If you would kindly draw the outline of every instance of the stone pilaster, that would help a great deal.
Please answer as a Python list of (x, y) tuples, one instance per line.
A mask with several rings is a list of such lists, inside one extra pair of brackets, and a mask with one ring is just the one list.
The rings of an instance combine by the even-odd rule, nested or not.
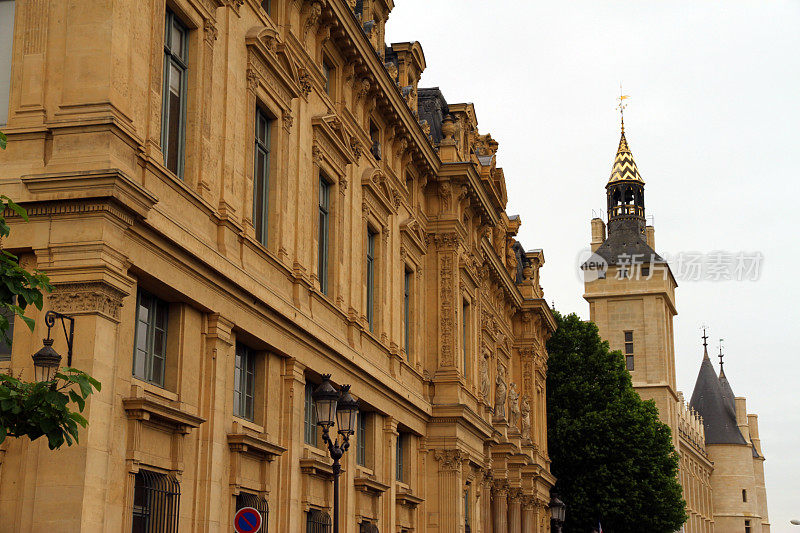
[(508, 490), (507, 481), (497, 481), (493, 489), (493, 533), (508, 533), (508, 501), (507, 503)]
[(462, 478), (462, 463), (465, 458), (465, 453), (457, 449), (446, 449), (444, 450), (434, 450), (434, 456), (439, 464), (438, 475), (439, 479), (438, 486), (438, 500), (439, 514), (442, 518), (439, 531), (443, 533), (459, 533), (463, 515)]
[(521, 533), (522, 529), (522, 517), (521, 500), (522, 496), (519, 489), (510, 489), (508, 496), (508, 533)]

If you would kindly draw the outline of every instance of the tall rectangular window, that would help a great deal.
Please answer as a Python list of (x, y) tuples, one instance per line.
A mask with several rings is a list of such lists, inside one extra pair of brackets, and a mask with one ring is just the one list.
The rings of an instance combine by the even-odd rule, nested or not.
[(367, 242), (366, 265), (366, 314), (370, 332), (374, 331), (374, 316), (375, 282), (375, 247), (376, 233), (371, 228), (367, 228)]
[(258, 531), (261, 533), (268, 533), (268, 526), (269, 506), (268, 501), (264, 498), (252, 493), (241, 491), (236, 497), (236, 509), (237, 511), (248, 506), (255, 509), (262, 515), (262, 526)]
[(357, 415), (357, 421), (358, 425), (356, 439), (357, 437), (356, 448), (356, 461), (359, 466), (366, 466), (367, 418), (367, 414), (361, 411), (359, 411)]
[(466, 379), (467, 375), (469, 344), (469, 302), (463, 299), (462, 306), (462, 345), (463, 367), (463, 372)]
[(12, 50), (14, 30), (14, 18), (15, 4), (14, 0), (0, 0), (0, 126), (4, 126), (7, 124), (10, 99), (11, 75)]
[(254, 177), (253, 186), (254, 191), (253, 206), (253, 223), (256, 234), (256, 239), (266, 247), (268, 238), (269, 186), (270, 146), (270, 137), (272, 122), (262, 109), (256, 108)]
[(4, 337), (0, 337), (0, 361), (9, 361), (11, 358), (13, 339), (15, 316), (16, 316), (14, 312), (5, 309), (0, 313), (8, 322), (9, 326), (6, 334), (8, 338), (8, 342)]
[(330, 184), (321, 173), (319, 183), (319, 196), (318, 200), (319, 222), (318, 261), (318, 274), (321, 293), (328, 294), (328, 264), (329, 242), (330, 199)]
[(304, 419), (304, 443), (316, 446), (317, 444), (317, 422), (315, 406), (313, 399), (314, 384), (306, 382), (305, 386)]
[(331, 65), (330, 61), (326, 58), (323, 58), (322, 64), (322, 68), (325, 82), (325, 93), (332, 97), (333, 81), (333, 73), (334, 69)]
[(132, 533), (147, 533), (152, 532), (177, 533), (179, 522), (180, 484), (175, 477), (141, 468), (135, 476), (132, 511)]
[(626, 366), (627, 370), (632, 371), (634, 370), (634, 355), (633, 332), (631, 331), (624, 331), (624, 353), (626, 362)]
[(412, 327), (411, 304), (413, 275), (413, 271), (406, 269), (404, 272), (404, 341), (407, 360), (410, 360), (412, 351)]
[(401, 482), (405, 481), (404, 468), (404, 462), (405, 450), (406, 442), (407, 438), (405, 434), (401, 432), (397, 435), (396, 456), (396, 480)]
[(166, 350), (168, 315), (168, 304), (143, 289), (138, 289), (137, 300), (135, 331), (135, 343), (133, 363), (133, 375), (138, 378), (157, 385), (163, 388), (166, 359)]
[(255, 372), (255, 354), (253, 350), (243, 344), (237, 343), (235, 356), (234, 387), (234, 397), (233, 410), (234, 416), (240, 417), (252, 421), (254, 417), (254, 394)]
[(188, 55), (188, 29), (175, 15), (172, 11), (166, 10), (165, 26), (163, 88), (161, 145), (164, 155), (166, 167), (180, 177), (183, 178), (186, 114)]
[(470, 518), (469, 493), (468, 487), (464, 492), (464, 513), (465, 533), (471, 533)]
[(750, 520), (745, 520), (745, 533), (751, 533), (751, 524)]

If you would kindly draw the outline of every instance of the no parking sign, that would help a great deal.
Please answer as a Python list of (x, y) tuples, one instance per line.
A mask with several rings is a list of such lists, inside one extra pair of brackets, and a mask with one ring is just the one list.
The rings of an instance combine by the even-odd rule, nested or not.
[(260, 513), (257, 509), (250, 507), (245, 507), (238, 510), (234, 517), (234, 528), (237, 533), (256, 533), (260, 530), (262, 523), (262, 517)]

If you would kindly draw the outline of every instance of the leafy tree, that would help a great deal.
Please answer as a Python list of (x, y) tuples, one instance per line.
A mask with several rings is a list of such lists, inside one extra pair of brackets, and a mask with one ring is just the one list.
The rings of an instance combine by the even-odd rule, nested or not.
[[(57, 372), (54, 381), (26, 382), (5, 374), (0, 374), (0, 444), (9, 436), (19, 437), (26, 436), (33, 440), (46, 435), (50, 449), (58, 449), (65, 441), (69, 446), (78, 441), (78, 425), (86, 428), (87, 420), (79, 413), (84, 410), (86, 398), (93, 392), (92, 388), (99, 391), (101, 387), (100, 383), (84, 372), (73, 368), (64, 368), (61, 372)], [(78, 411), (71, 411), (68, 405), (72, 401), (77, 405)]]
[[(33, 440), (46, 435), (50, 449), (57, 449), (66, 442), (69, 446), (78, 441), (78, 425), (86, 427), (87, 421), (80, 413), (84, 410), (87, 397), (93, 393), (93, 389), (100, 390), (101, 384), (85, 372), (72, 368), (63, 368), (51, 381), (39, 382), (26, 382), (7, 374), (0, 374), (0, 444), (8, 436), (19, 437), (26, 436)], [(14, 211), (27, 222), (27, 212), (4, 195), (0, 195), (0, 338), (11, 344), (9, 333), (11, 317), (18, 316), (33, 332), (35, 324), (34, 320), (25, 316), (25, 309), (31, 304), (41, 311), (43, 306), (43, 291), (51, 292), (52, 287), (46, 274), (37, 270), (31, 273), (20, 266), (18, 258), (2, 248), (2, 239), (11, 233), (4, 216), (6, 210)], [(0, 149), (6, 149), (6, 136), (0, 131)], [(77, 411), (70, 409), (70, 403), (77, 405)]]
[(567, 506), (565, 532), (588, 533), (601, 522), (604, 532), (613, 533), (669, 533), (679, 530), (686, 518), (682, 490), (677, 478), (678, 456), (672, 445), (670, 428), (659, 420), (654, 401), (643, 401), (634, 390), (621, 353), (609, 351), (608, 343), (600, 339), (595, 323), (582, 321), (575, 313), (565, 316), (555, 312), (558, 328), (547, 344), (549, 355), (547, 384), (548, 434), (552, 473), (557, 477), (556, 489)]

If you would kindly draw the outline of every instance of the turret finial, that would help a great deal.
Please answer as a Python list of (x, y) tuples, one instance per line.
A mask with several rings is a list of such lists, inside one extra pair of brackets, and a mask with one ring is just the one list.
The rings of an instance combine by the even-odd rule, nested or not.
[(621, 118), (621, 133), (624, 134), (624, 111), (627, 106), (627, 104), (623, 101), (631, 97), (628, 95), (623, 95), (622, 85), (620, 82), (620, 90), (619, 103), (617, 108), (620, 112)]
[(708, 326), (704, 325), (702, 326), (701, 326), (703, 331), (702, 340), (703, 338), (704, 356), (706, 358), (708, 358), (707, 346), (707, 342), (708, 336), (706, 331)]
[(719, 355), (718, 355), (720, 362), (720, 376), (724, 375), (723, 364), (723, 343), (724, 339), (720, 338), (719, 341)]

